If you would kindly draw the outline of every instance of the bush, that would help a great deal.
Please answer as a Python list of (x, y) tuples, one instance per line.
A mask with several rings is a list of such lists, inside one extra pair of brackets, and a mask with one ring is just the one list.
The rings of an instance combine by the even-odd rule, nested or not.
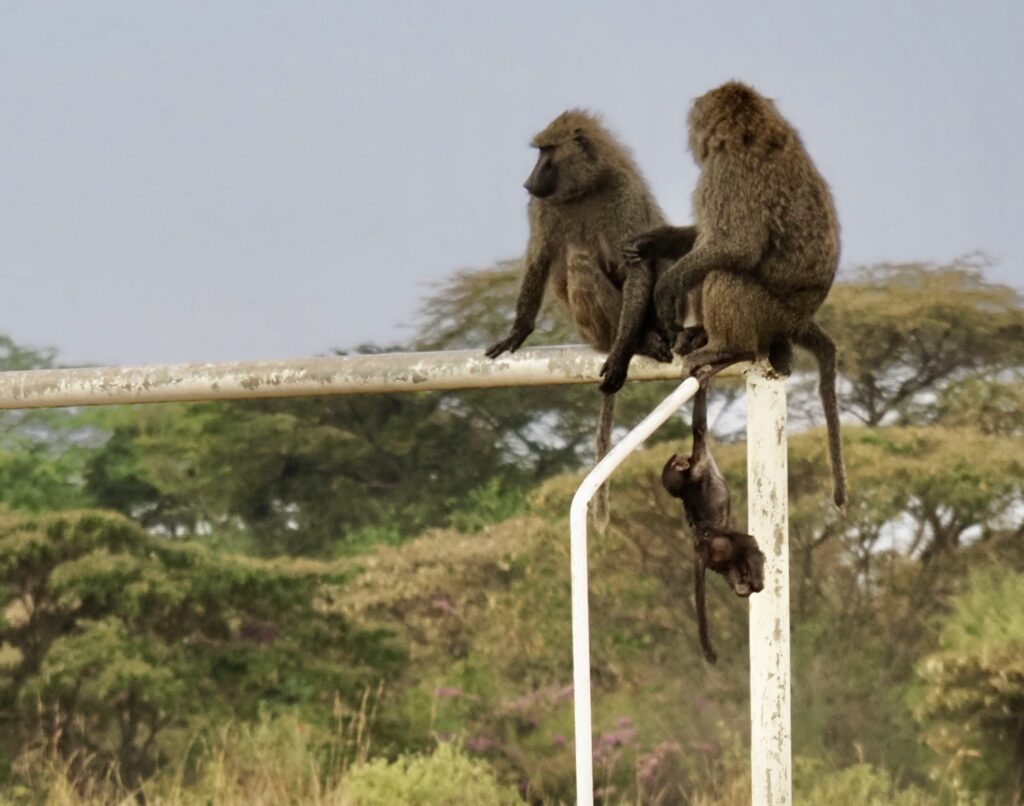
[(834, 804), (838, 806), (925, 806), (936, 803), (935, 798), (914, 787), (898, 790), (888, 774), (866, 763), (855, 764), (840, 770), (829, 769), (823, 763), (804, 759), (796, 759), (794, 774), (794, 803), (812, 806), (818, 804)]
[(403, 756), (392, 763), (379, 759), (354, 767), (342, 781), (342, 803), (346, 806), (439, 806), (443, 804), (473, 804), (481, 806), (496, 804), (515, 804), (522, 803), (511, 788), (500, 785), (486, 763), (469, 759), (460, 749), (449, 743), (442, 744), (429, 756)]

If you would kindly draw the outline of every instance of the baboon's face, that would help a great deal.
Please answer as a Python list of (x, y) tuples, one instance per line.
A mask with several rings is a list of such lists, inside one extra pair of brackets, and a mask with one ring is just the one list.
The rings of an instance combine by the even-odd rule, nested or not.
[(557, 146), (544, 146), (539, 149), (538, 159), (530, 175), (524, 184), (525, 189), (533, 196), (540, 199), (548, 198), (556, 192), (558, 185), (558, 166), (555, 155)]
[(599, 182), (601, 174), (600, 165), (593, 148), (582, 133), (560, 142), (540, 146), (538, 160), (524, 186), (533, 197), (559, 202), (577, 199), (591, 192)]

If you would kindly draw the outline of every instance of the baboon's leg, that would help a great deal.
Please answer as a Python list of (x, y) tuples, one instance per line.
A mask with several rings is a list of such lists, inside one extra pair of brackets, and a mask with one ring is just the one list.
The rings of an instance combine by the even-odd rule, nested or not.
[(610, 350), (618, 327), (622, 302), (622, 292), (614, 285), (600, 266), (594, 255), (586, 250), (569, 248), (566, 265), (567, 275), (567, 305), (584, 341), (596, 348), (606, 352)]
[(696, 226), (675, 227), (669, 224), (645, 232), (626, 245), (623, 254), (627, 262), (667, 260), (674, 262), (693, 249), (697, 236)]
[(621, 305), (615, 339), (601, 373), (604, 378), (600, 388), (602, 392), (609, 394), (617, 392), (625, 382), (631, 358), (637, 351), (661, 361), (671, 361), (671, 354), (666, 341), (655, 326), (645, 328), (645, 324), (653, 325), (649, 318), (650, 297), (654, 282), (654, 271), (652, 266), (645, 262), (622, 265), (625, 272), (623, 288), (621, 294)]
[(788, 376), (792, 374), (792, 364), (793, 356), (792, 345), (789, 339), (784, 337), (779, 337), (770, 344), (768, 358), (769, 362), (773, 370), (781, 376)]
[[(661, 324), (667, 329), (675, 328), (674, 322), (679, 306), (679, 301), (692, 290), (700, 287), (710, 273), (715, 271), (733, 273), (745, 278), (745, 270), (749, 269), (749, 257), (743, 250), (724, 247), (697, 246), (678, 260), (661, 274), (656, 283), (653, 299)], [(706, 315), (706, 307), (711, 304), (706, 298), (704, 302)]]
[(683, 362), (683, 378), (692, 375), (702, 382), (735, 363), (756, 360), (756, 355), (751, 351), (738, 350), (729, 346), (719, 347), (708, 345), (685, 356)]

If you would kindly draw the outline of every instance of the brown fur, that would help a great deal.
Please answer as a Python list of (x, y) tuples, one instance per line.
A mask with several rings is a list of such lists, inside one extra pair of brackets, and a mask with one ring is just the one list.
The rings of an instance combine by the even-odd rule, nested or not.
[[(492, 359), (506, 351), (515, 351), (531, 333), (546, 290), (549, 286), (571, 315), (583, 339), (593, 348), (610, 353), (604, 371), (604, 399), (597, 438), (598, 459), (607, 451), (612, 423), (613, 393), (622, 386), (631, 357), (636, 351), (663, 360), (671, 360), (671, 351), (650, 306), (655, 269), (625, 272), (620, 259), (625, 245), (641, 233), (665, 224), (665, 218), (630, 154), (604, 126), (598, 117), (581, 109), (563, 112), (532, 140), (540, 152), (536, 166), (525, 184), (531, 195), (528, 208), (530, 227), (524, 273), (511, 334), (486, 350)], [(602, 527), (607, 513), (607, 491), (604, 487), (595, 502), (595, 518)]]
[[(659, 276), (653, 296), (662, 325), (672, 332), (680, 300), (699, 288), (707, 344), (686, 356), (684, 370), (702, 377), (737, 361), (779, 357), (788, 366), (788, 341), (814, 352), (819, 365), (820, 389), (828, 430), (835, 503), (841, 507), (846, 501), (846, 481), (841, 452), (836, 384), (835, 344), (812, 319), (831, 288), (837, 268), (839, 249), (839, 224), (829, 188), (812, 163), (796, 131), (780, 115), (773, 102), (746, 85), (732, 81), (696, 99), (689, 116), (690, 148), (702, 171), (693, 198), (698, 236), (693, 247)], [(627, 258), (642, 258), (654, 248), (643, 236), (627, 249)]]
[(763, 589), (763, 569), (764, 557), (753, 536), (730, 529), (730, 490), (709, 448), (707, 426), (707, 390), (702, 385), (694, 398), (692, 422), (693, 445), (689, 457), (674, 455), (666, 462), (662, 472), (662, 484), (669, 493), (682, 501), (684, 513), (694, 539), (695, 571), (695, 599), (700, 641), (706, 660), (715, 664), (717, 655), (710, 641), (706, 611), (705, 568), (710, 568), (724, 577), (738, 596), (746, 597)]

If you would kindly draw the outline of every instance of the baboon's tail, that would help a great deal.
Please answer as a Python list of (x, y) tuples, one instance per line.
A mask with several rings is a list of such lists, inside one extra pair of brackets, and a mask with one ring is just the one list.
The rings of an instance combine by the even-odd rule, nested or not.
[(700, 643), (705, 658), (710, 664), (715, 664), (717, 660), (717, 654), (710, 639), (706, 603), (705, 576), (705, 566), (702, 558), (695, 545), (694, 571), (695, 597), (695, 606), (697, 618)]
[[(607, 453), (610, 447), (611, 434), (614, 422), (614, 414), (617, 396), (613, 394), (603, 395), (596, 435), (596, 461), (600, 461)], [(609, 496), (609, 482), (605, 482), (592, 499), (591, 512), (592, 521), (597, 531), (603, 534), (606, 530), (610, 519)]]
[(847, 499), (847, 480), (842, 455), (837, 395), (836, 394), (837, 372), (835, 344), (829, 335), (815, 322), (812, 321), (797, 334), (794, 341), (814, 354), (819, 368), (819, 391), (822, 401), (826, 422), (829, 451), (833, 477), (833, 498), (836, 505), (841, 508), (845, 506)]

